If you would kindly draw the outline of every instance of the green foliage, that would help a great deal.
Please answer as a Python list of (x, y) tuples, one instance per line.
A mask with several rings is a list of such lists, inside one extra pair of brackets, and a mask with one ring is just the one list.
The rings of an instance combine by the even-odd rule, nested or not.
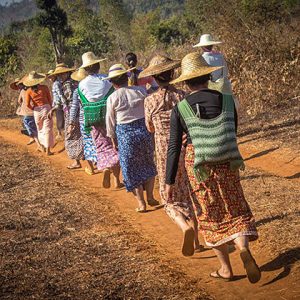
[(3, 85), (5, 81), (5, 78), (8, 74), (16, 72), (18, 68), (19, 59), (16, 53), (17, 49), (17, 45), (15, 40), (10, 36), (3, 36), (1, 37), (0, 38), (0, 85)]
[(72, 30), (68, 23), (67, 15), (65, 11), (58, 6), (56, 0), (36, 0), (37, 5), (42, 11), (37, 15), (36, 20), (39, 26), (43, 27), (48, 29), (51, 35), (53, 48), (55, 53), (56, 61), (59, 62), (62, 60), (65, 54), (65, 40), (72, 35)]

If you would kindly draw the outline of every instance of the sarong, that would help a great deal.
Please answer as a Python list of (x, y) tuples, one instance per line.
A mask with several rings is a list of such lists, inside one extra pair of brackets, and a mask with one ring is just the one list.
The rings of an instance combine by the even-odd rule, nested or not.
[(153, 177), (157, 174), (154, 162), (154, 148), (152, 136), (148, 131), (145, 124), (145, 119), (140, 119), (127, 124), (118, 124), (116, 128), (116, 135), (117, 135), (120, 163), (125, 186), (127, 191), (131, 191), (144, 183), (149, 179)]
[(248, 236), (250, 241), (258, 239), (258, 235), (253, 215), (249, 206), (245, 199), (242, 187), (240, 183), (239, 170), (231, 171), (229, 163), (209, 165), (209, 175), (208, 179), (202, 182), (198, 182), (194, 175), (194, 149), (193, 145), (188, 145), (186, 154), (185, 163), (193, 194), (201, 206), (202, 212), (198, 217), (199, 229), (203, 236), (208, 246), (218, 246), (230, 242), (240, 236)]
[(34, 107), (34, 117), (36, 125), (38, 132), (38, 138), (40, 143), (46, 148), (51, 147), (49, 148), (54, 147), (54, 143), (53, 124), (53, 119), (48, 119), (47, 115), (51, 108), (49, 104), (46, 104), (46, 105)]
[(84, 158), (86, 160), (95, 163), (97, 162), (96, 147), (92, 138), (91, 134), (86, 132), (84, 128), (84, 116), (82, 108), (80, 108), (79, 120), (80, 126), (80, 130), (83, 138), (83, 142)]
[(92, 126), (92, 132), (91, 132), (94, 143), (96, 147), (97, 163), (97, 169), (99, 170), (103, 170), (105, 169), (114, 167), (119, 165), (119, 158), (118, 153), (114, 148), (111, 139), (106, 135), (106, 131), (105, 127), (101, 126)]
[(70, 159), (77, 160), (82, 160), (84, 156), (83, 147), (83, 139), (81, 134), (79, 121), (79, 117), (76, 118), (75, 126), (74, 130), (70, 133), (68, 133), (68, 128), (70, 124), (69, 112), (66, 111), (64, 116), (65, 120), (65, 147), (67, 154), (68, 155)]
[(25, 127), (27, 131), (29, 136), (32, 137), (37, 137), (38, 135), (37, 129), (35, 121), (34, 116), (25, 116), (23, 117), (23, 121), (24, 127)]

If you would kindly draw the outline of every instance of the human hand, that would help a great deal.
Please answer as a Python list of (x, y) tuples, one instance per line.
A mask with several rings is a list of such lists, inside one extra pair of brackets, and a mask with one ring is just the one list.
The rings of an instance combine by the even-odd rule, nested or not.
[(52, 119), (53, 115), (53, 110), (52, 109), (48, 112), (47, 117), (49, 120)]
[(75, 127), (75, 125), (74, 124), (70, 124), (67, 129), (67, 133), (69, 134), (74, 131)]

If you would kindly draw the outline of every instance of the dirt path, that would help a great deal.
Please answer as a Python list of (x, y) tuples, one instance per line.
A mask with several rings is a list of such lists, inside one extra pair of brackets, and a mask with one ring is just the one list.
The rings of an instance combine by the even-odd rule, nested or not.
[[(150, 255), (153, 250), (157, 251), (162, 259), (171, 267), (175, 261), (181, 271), (189, 276), (198, 284), (217, 299), (297, 299), (300, 294), (299, 283), (299, 260), (300, 256), (299, 243), (299, 206), (298, 202), (299, 188), (299, 161), (296, 157), (288, 163), (290, 168), (286, 168), (286, 173), (278, 170), (274, 162), (284, 166), (287, 162), (281, 158), (281, 150), (271, 151), (261, 146), (254, 149), (245, 142), (242, 150), (248, 167), (242, 178), (242, 182), (248, 199), (256, 217), (259, 229), (260, 239), (252, 245), (253, 249), (263, 273), (261, 283), (251, 286), (244, 277), (244, 271), (238, 257), (237, 251), (231, 255), (235, 274), (241, 275), (236, 282), (226, 283), (210, 279), (207, 275), (218, 267), (217, 260), (211, 250), (187, 259), (180, 255), (180, 248), (181, 234), (175, 225), (168, 219), (163, 210), (154, 211), (140, 216), (134, 212), (135, 203), (131, 195), (123, 191), (104, 190), (99, 188), (99, 184), (101, 175), (89, 176), (82, 171), (69, 172), (64, 168), (68, 163), (65, 153), (59, 153), (45, 161), (58, 170), (61, 177), (70, 179), (77, 187), (83, 187), (83, 193), (99, 193), (99, 201), (96, 196), (92, 201), (95, 208), (99, 205), (101, 199), (106, 199), (111, 205), (112, 209), (117, 208), (115, 214), (121, 214), (131, 224), (136, 231), (141, 232), (144, 238), (149, 240), (153, 243), (144, 251)], [(14, 131), (2, 129), (0, 135), (7, 143), (14, 144), (23, 151), (28, 151), (25, 145), (26, 139)], [(34, 152), (34, 147), (28, 147), (30, 153), (42, 158), (41, 154)], [(61, 145), (58, 145), (55, 150), (59, 152)], [(262, 171), (254, 170), (259, 166)], [(195, 295), (190, 294), (190, 300)], [(170, 282), (175, 279), (169, 278)], [(158, 261), (158, 265), (162, 262)]]

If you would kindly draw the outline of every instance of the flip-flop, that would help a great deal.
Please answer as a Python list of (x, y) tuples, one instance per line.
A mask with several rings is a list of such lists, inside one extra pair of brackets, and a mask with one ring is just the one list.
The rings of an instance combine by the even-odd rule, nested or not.
[(70, 169), (70, 170), (74, 169), (78, 169), (82, 168), (81, 164), (79, 167), (79, 165), (73, 166), (75, 165), (71, 165), (66, 167), (68, 168), (66, 169)]
[(155, 199), (151, 199), (147, 200), (148, 205), (151, 206), (156, 206), (160, 205), (160, 202)]
[(191, 256), (193, 255), (195, 250), (194, 247), (194, 242), (195, 234), (193, 229), (191, 228), (190, 228), (184, 232), (184, 235), (182, 249), (182, 254), (185, 256)]
[(27, 145), (31, 145), (31, 144), (35, 143), (35, 140), (32, 140), (28, 142)]
[(243, 262), (245, 270), (246, 270), (247, 276), (250, 283), (256, 283), (260, 280), (261, 276), (261, 272), (255, 260), (248, 249), (245, 248), (240, 251), (240, 256)]
[(145, 208), (136, 208), (135, 211), (139, 213), (143, 213), (147, 212), (147, 209)]
[(84, 170), (86, 174), (90, 175), (94, 175), (95, 174), (92, 170), (91, 172), (91, 169), (87, 167), (86, 166)]
[(206, 248), (202, 245), (201, 245), (197, 248), (195, 248), (194, 252), (196, 253), (200, 253), (206, 250)]
[(216, 272), (216, 275), (213, 275), (211, 272), (210, 277), (216, 279), (220, 279), (226, 282), (228, 282), (232, 281), (233, 277), (228, 278), (224, 277), (221, 275), (220, 274), (218, 270), (214, 272)]
[(106, 189), (110, 188), (111, 184), (110, 179), (110, 170), (106, 169), (108, 170), (104, 170), (103, 173), (103, 179), (102, 184), (103, 188), (107, 188)]

